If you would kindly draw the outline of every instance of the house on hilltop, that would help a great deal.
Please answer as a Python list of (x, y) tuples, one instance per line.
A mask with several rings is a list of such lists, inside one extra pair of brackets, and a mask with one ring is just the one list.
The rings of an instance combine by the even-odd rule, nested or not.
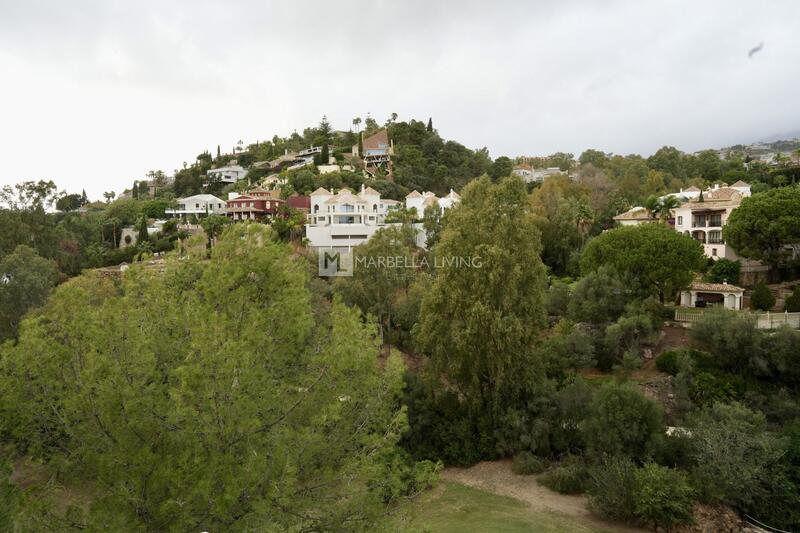
[(211, 194), (200, 194), (177, 199), (177, 207), (164, 210), (166, 216), (186, 218), (192, 215), (200, 217), (212, 214), (216, 214), (225, 215), (225, 201)]
[(352, 156), (359, 158), (363, 161), (365, 171), (371, 176), (376, 177), (382, 171), (390, 181), (393, 181), (391, 156), (394, 156), (393, 144), (389, 139), (387, 130), (383, 129), (366, 138), (363, 138), (361, 143), (363, 151), (359, 149), (359, 144), (352, 145)]
[(232, 221), (255, 220), (271, 219), (279, 214), (280, 207), (286, 204), (286, 201), (280, 198), (280, 192), (276, 190), (268, 190), (258, 187), (243, 194), (233, 193), (229, 193), (229, 197), (226, 205), (226, 211), (227, 215)]

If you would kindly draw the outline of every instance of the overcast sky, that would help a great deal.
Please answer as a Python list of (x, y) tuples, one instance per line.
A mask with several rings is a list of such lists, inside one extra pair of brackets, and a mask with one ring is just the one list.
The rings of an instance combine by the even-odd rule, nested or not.
[[(382, 122), (394, 111), (403, 119), (432, 117), (441, 135), (474, 148), (487, 146), (492, 156), (541, 155), (561, 150), (577, 154), (589, 147), (617, 153), (650, 153), (666, 143), (687, 151), (751, 141), (800, 129), (800, 2), (792, 0), (756, 2), (707, 1), (477, 2), (431, 0), (274, 2), (0, 0), (0, 185), (30, 179), (50, 178), (70, 193), (85, 189), (93, 199), (110, 189), (119, 192), (153, 168), (171, 173), (203, 151), (285, 135), (316, 123), (326, 113), (336, 129), (349, 129), (353, 117), (370, 115)], [(765, 47), (750, 59), (747, 51), (762, 42)]]

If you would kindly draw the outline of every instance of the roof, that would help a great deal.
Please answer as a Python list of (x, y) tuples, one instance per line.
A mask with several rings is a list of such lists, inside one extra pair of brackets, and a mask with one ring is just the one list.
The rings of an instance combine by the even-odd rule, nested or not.
[(632, 208), (629, 210), (614, 217), (613, 216), (614, 220), (634, 220), (651, 219), (649, 211), (643, 207), (637, 207)]
[(729, 186), (733, 188), (738, 187), (745, 187), (749, 188), (750, 186), (749, 184), (741, 180), (740, 180)]
[(370, 187), (367, 187), (361, 191), (361, 194), (365, 194), (381, 196), (379, 192)]
[(252, 196), (250, 196), (246, 194), (242, 194), (234, 198), (228, 200), (228, 202), (235, 202), (241, 200), (258, 200), (258, 199)]
[(362, 199), (354, 195), (350, 194), (340, 194), (332, 197), (324, 202), (326, 204), (349, 203), (362, 204), (368, 203)]
[(422, 196), (418, 191), (414, 190), (405, 197), (407, 198), (413, 198), (422, 197)]
[[(741, 193), (737, 190), (730, 187), (721, 187), (721, 188), (710, 190), (703, 193), (704, 202), (715, 201), (732, 201), (741, 198)], [(699, 198), (693, 201), (693, 203), (699, 203)]]
[(311, 196), (329, 195), (333, 194), (331, 192), (324, 188), (321, 187), (311, 193)]
[(707, 292), (744, 292), (744, 289), (737, 286), (725, 283), (716, 283), (694, 282), (691, 285), (691, 290)]
[(179, 203), (184, 203), (188, 201), (200, 201), (216, 203), (224, 203), (224, 200), (210, 194), (198, 194), (175, 200)]
[(364, 151), (371, 150), (377, 150), (388, 149), (389, 145), (388, 133), (386, 129), (383, 129), (368, 137), (363, 139), (362, 143)]
[(246, 170), (242, 166), (238, 165), (234, 165), (230, 166), (226, 166), (217, 168), (208, 169), (207, 173), (213, 173), (227, 171), (232, 171), (241, 172)]
[(684, 189), (683, 193), (684, 192), (701, 192), (701, 191), (698, 187), (694, 186), (691, 186), (691, 187)]

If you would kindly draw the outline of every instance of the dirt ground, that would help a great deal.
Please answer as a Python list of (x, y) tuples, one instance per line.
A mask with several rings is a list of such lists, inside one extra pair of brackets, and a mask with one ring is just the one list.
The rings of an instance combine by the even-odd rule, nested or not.
[(617, 533), (642, 532), (646, 530), (606, 521), (590, 512), (587, 506), (587, 497), (578, 495), (562, 495), (539, 484), (536, 480), (536, 476), (522, 476), (514, 474), (511, 469), (511, 460), (482, 462), (468, 468), (447, 467), (442, 473), (442, 478), (496, 494), (513, 498), (525, 502), (538, 511), (548, 511), (566, 514), (601, 529)]

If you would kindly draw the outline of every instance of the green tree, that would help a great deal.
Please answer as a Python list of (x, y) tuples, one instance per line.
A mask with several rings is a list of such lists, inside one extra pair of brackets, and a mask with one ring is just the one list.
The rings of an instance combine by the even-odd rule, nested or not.
[(607, 156), (603, 151), (599, 150), (591, 149), (586, 149), (579, 157), (579, 163), (582, 165), (586, 165), (590, 164), (597, 168), (602, 168), (607, 160)]
[(59, 211), (66, 212), (75, 210), (81, 207), (82, 203), (81, 194), (70, 194), (60, 197), (56, 202), (56, 207)]
[(796, 185), (791, 187), (784, 187), (763, 192), (743, 199), (740, 206), (731, 213), (723, 230), (723, 237), (728, 244), (734, 248), (739, 255), (763, 261), (775, 267), (779, 265), (786, 255), (785, 245), (800, 242), (800, 186)]
[(653, 452), (664, 431), (663, 416), (660, 407), (629, 384), (607, 383), (600, 388), (592, 402), (588, 416), (584, 423), (583, 430), (589, 451), (594, 456), (611, 455), (624, 455), (636, 460), (649, 457)]
[(635, 482), (634, 510), (636, 515), (646, 522), (652, 524), (656, 530), (660, 527), (670, 528), (674, 525), (690, 521), (692, 516), (693, 492), (685, 473), (662, 466), (652, 462), (648, 462), (634, 474)]
[(323, 165), (328, 165), (329, 163), (330, 156), (329, 155), (329, 145), (326, 143), (322, 146), (320, 158), (320, 163)]
[(426, 128), (428, 132), (433, 132), (433, 128), (432, 119), (430, 116), (427, 124), (427, 128)]
[(509, 157), (503, 156), (499, 156), (493, 163), (489, 172), (490, 177), (495, 181), (499, 180), (501, 178), (506, 177), (511, 175), (513, 168), (513, 161)]
[(210, 248), (214, 245), (216, 239), (220, 236), (227, 225), (231, 224), (231, 220), (227, 216), (212, 214), (201, 219), (200, 224), (206, 234), (208, 240), (207, 247)]
[(757, 310), (768, 311), (774, 307), (776, 300), (772, 292), (763, 281), (755, 286), (751, 295), (750, 302), (752, 308)]
[(259, 530), (374, 530), (391, 503), (427, 480), (432, 468), (410, 464), (396, 444), (407, 423), (398, 402), (402, 387), (402, 362), (392, 353), (381, 368), (376, 363), (379, 351), (374, 325), (360, 320), (358, 313), (338, 304), (315, 320), (307, 284), (305, 264), (292, 258), (288, 246), (274, 241), (268, 226), (242, 223), (228, 228), (206, 262), (175, 261), (165, 273), (154, 273), (134, 265), (117, 284), (92, 272), (60, 286), (41, 313), (44, 319), (26, 321), (18, 346), (5, 345), (0, 360), (0, 384), (4, 400), (0, 405), (2, 432), (59, 475), (83, 476), (96, 487), (92, 504), (74, 518), (81, 529), (163, 531), (252, 529)]
[(139, 221), (137, 225), (137, 244), (143, 244), (149, 242), (150, 239), (148, 231), (147, 220), (146, 216), (142, 216)]
[(16, 337), (21, 319), (28, 311), (43, 304), (48, 295), (58, 280), (58, 268), (52, 260), (45, 259), (39, 256), (36, 251), (25, 245), (19, 245), (13, 252), (0, 261), (0, 341)]
[(688, 285), (692, 281), (694, 273), (700, 269), (705, 261), (702, 246), (692, 238), (681, 234), (662, 224), (645, 224), (641, 225), (620, 227), (604, 233), (589, 241), (585, 248), (581, 257), (581, 270), (585, 275), (604, 265), (613, 266), (619, 274), (629, 279), (634, 280), (643, 292), (657, 295), (662, 303), (667, 299), (671, 299), (677, 291)]
[(714, 262), (706, 275), (707, 282), (716, 283), (721, 283), (726, 282), (736, 285), (739, 281), (741, 268), (741, 264), (738, 260), (734, 261), (724, 258), (720, 258)]
[(583, 277), (576, 285), (568, 304), (568, 315), (570, 319), (579, 322), (587, 322), (600, 324), (614, 321), (622, 315), (626, 306), (635, 296), (626, 282), (621, 279), (612, 266), (605, 265)]
[(530, 209), (525, 184), (518, 178), (508, 178), (495, 185), (486, 176), (472, 182), (464, 189), (459, 207), (448, 214), (448, 221), (433, 252), (442, 265), (431, 288), (423, 299), (417, 339), (423, 352), (430, 356), (433, 369), (469, 402), (483, 407), (487, 413), (502, 409), (532, 381), (539, 369), (532, 359), (534, 342), (545, 320), (544, 294), (545, 272), (539, 256), (540, 244), (533, 214)]
[(785, 303), (785, 312), (800, 312), (800, 285), (797, 285), (793, 290), (792, 294), (786, 298)]
[(342, 295), (344, 302), (359, 307), (364, 314), (371, 314), (378, 322), (381, 340), (383, 341), (385, 330), (391, 330), (398, 299), (402, 294), (406, 294), (415, 276), (413, 265), (413, 241), (408, 227), (388, 227), (378, 231), (366, 242), (353, 249), (353, 277), (339, 277), (334, 289)]

